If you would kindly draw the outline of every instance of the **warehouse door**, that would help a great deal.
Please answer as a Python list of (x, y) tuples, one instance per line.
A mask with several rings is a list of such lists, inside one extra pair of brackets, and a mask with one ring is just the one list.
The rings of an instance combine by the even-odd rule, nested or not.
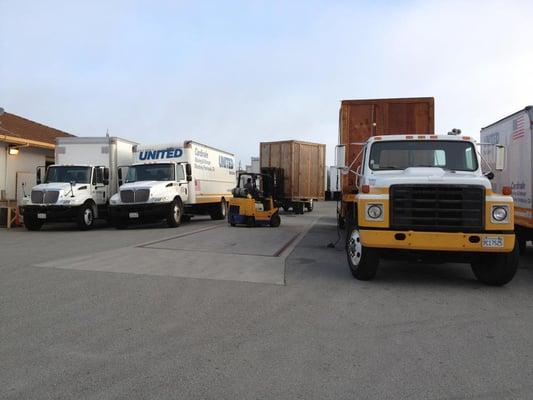
[(20, 205), (25, 194), (30, 197), (31, 192), (31, 188), (36, 185), (36, 180), (35, 173), (21, 172), (16, 172), (16, 196), (17, 204)]

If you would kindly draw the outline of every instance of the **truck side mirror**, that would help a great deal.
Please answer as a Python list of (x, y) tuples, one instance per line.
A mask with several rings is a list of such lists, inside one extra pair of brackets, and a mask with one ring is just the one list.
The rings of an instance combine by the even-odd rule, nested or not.
[(42, 166), (38, 166), (36, 169), (36, 183), (39, 184), (43, 183), (44, 177), (45, 177), (46, 167)]
[(185, 167), (186, 171), (186, 180), (189, 182), (193, 181), (192, 180), (192, 169), (190, 164), (188, 162)]
[(109, 185), (110, 177), (110, 172), (109, 168), (105, 167), (103, 169), (103, 184), (105, 185)]
[(503, 170), (505, 166), (505, 146), (501, 145), (496, 145), (495, 148), (496, 161), (495, 165), (495, 169), (498, 171), (503, 171)]
[(119, 167), (117, 173), (118, 181), (118, 185), (121, 186), (123, 184), (122, 169), (123, 168)]
[(346, 163), (345, 159), (346, 145), (337, 145), (335, 149), (335, 159), (336, 161), (335, 166), (338, 171), (342, 174), (345, 175), (349, 172), (345, 165)]

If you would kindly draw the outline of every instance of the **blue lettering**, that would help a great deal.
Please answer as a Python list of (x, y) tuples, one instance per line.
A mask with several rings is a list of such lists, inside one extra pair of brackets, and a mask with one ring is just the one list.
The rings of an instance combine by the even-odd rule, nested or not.
[(163, 150), (148, 150), (139, 152), (139, 160), (143, 161), (148, 160), (152, 160), (170, 158), (180, 158), (183, 154), (183, 150), (180, 148), (171, 148)]

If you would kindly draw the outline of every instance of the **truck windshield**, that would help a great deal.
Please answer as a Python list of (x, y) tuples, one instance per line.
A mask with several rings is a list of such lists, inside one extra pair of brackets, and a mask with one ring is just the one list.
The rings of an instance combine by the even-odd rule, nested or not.
[(478, 163), (474, 145), (469, 141), (440, 140), (424, 141), (406, 140), (404, 141), (386, 141), (374, 143), (371, 148), (369, 165), (372, 170), (401, 170), (411, 167), (436, 167), (454, 171), (475, 171), (478, 167)]
[(131, 166), (128, 171), (126, 182), (147, 181), (171, 181), (175, 180), (175, 164), (146, 164), (144, 165), (139, 165)]
[(91, 173), (91, 167), (75, 166), (52, 166), (48, 168), (45, 181), (46, 183), (57, 182), (67, 182), (86, 183), (90, 183)]

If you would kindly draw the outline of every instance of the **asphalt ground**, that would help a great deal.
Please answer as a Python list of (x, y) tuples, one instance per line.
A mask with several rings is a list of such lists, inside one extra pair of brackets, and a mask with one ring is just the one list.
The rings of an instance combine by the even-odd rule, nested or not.
[(351, 279), (341, 241), (335, 249), (325, 247), (337, 238), (334, 203), (318, 203), (314, 211), (303, 216), (283, 215), (281, 228), (232, 228), (223, 223), (200, 217), (174, 230), (158, 224), (118, 231), (103, 225), (84, 233), (68, 225), (48, 225), (40, 232), (27, 232), (21, 229), (0, 230), (0, 399), (434, 399), (533, 399), (533, 250), (530, 246), (515, 279), (504, 287), (488, 287), (476, 281), (467, 265), (451, 264), (432, 265), (387, 261), (382, 263), (376, 279), (368, 283)]

